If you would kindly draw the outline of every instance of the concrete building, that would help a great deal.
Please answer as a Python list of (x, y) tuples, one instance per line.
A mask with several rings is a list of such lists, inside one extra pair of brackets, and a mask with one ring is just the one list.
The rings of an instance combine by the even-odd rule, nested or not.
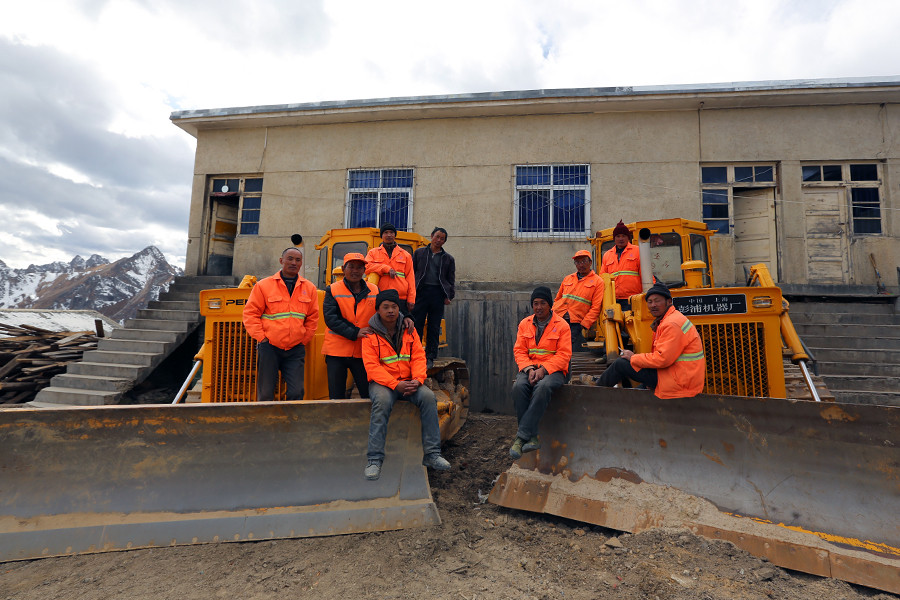
[(278, 269), (277, 257), (295, 232), (305, 236), (305, 277), (318, 281), (314, 245), (328, 229), (389, 223), (427, 236), (436, 225), (450, 230), (446, 248), (457, 260), (458, 295), (447, 311), (449, 353), (467, 360), (472, 376), (472, 408), (512, 412), (507, 390), (516, 373), (511, 351), (517, 321), (529, 313), (528, 292), (537, 281), (555, 287), (573, 268), (571, 256), (593, 232), (624, 222), (678, 217), (704, 221), (719, 232), (711, 241), (717, 285), (742, 284), (745, 265), (765, 262), (783, 289), (797, 293), (875, 293), (874, 259), (889, 290), (896, 291), (900, 228), (900, 77), (881, 78), (546, 90), (344, 101), (175, 112), (172, 121), (197, 139), (186, 266), (186, 275), (269, 275)]
[(278, 265), (272, 260), (296, 231), (306, 238), (306, 275), (315, 281), (316, 266), (311, 247), (327, 229), (392, 221), (396, 226), (428, 235), (435, 224), (447, 227), (461, 280), (469, 282), (557, 281), (571, 269), (570, 256), (592, 232), (624, 220), (679, 217), (705, 221), (721, 232), (713, 238), (717, 279), (720, 285), (741, 282), (744, 264), (766, 261), (778, 281), (789, 286), (873, 287), (875, 280), (870, 253), (883, 273), (892, 274), (900, 262), (899, 225), (896, 217), (900, 128), (900, 77), (713, 84), (707, 85), (549, 90), (331, 102), (175, 112), (172, 121), (197, 139), (186, 270), (188, 274), (268, 275)]

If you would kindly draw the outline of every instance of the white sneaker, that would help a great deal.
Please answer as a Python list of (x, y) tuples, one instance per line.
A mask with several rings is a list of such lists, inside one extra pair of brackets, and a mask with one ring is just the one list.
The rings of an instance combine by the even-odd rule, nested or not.
[(381, 470), (381, 463), (375, 462), (369, 462), (364, 472), (367, 480), (375, 480), (379, 479)]

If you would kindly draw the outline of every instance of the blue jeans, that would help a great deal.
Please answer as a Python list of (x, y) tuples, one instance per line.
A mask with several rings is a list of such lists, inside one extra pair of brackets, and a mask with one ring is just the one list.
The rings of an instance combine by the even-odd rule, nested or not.
[(305, 346), (300, 344), (288, 350), (279, 349), (267, 342), (257, 344), (258, 367), (257, 372), (257, 401), (273, 401), (279, 372), (287, 387), (285, 400), (302, 400), (304, 395)]
[(385, 455), (384, 451), (388, 422), (394, 403), (400, 399), (408, 400), (418, 407), (420, 412), (422, 444), (425, 457), (440, 452), (440, 433), (436, 400), (433, 392), (422, 384), (413, 395), (405, 396), (383, 385), (369, 381), (369, 393), (372, 404), (368, 443), (367, 457), (369, 461), (383, 462)]
[(528, 381), (528, 375), (520, 371), (512, 388), (512, 396), (517, 416), (518, 426), (517, 437), (527, 440), (538, 435), (539, 423), (552, 397), (553, 393), (565, 383), (566, 376), (560, 371), (547, 375), (533, 386)]

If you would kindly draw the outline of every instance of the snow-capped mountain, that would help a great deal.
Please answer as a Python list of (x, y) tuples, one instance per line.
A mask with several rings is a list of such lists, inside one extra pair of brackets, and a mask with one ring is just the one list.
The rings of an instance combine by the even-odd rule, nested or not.
[(161, 291), (167, 290), (174, 277), (182, 274), (182, 270), (169, 264), (162, 253), (155, 246), (150, 246), (128, 258), (124, 258), (112, 263), (96, 254), (86, 260), (78, 255), (67, 264), (59, 261), (43, 265), (31, 265), (25, 269), (12, 269), (0, 260), (0, 307), (9, 308), (87, 309), (95, 310), (118, 321), (134, 317), (139, 309), (147, 306), (148, 302), (157, 299)]

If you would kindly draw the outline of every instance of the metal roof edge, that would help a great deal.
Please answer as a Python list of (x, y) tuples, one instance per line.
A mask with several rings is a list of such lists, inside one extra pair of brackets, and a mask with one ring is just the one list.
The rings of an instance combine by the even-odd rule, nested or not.
[(886, 76), (821, 79), (805, 79), (688, 84), (684, 85), (634, 86), (544, 89), (421, 96), (412, 96), (328, 101), (206, 109), (193, 109), (173, 111), (169, 117), (173, 121), (271, 113), (317, 111), (396, 106), (496, 101), (532, 100), (544, 98), (592, 98), (713, 93), (865, 88), (892, 86), (900, 86), (900, 75)]

